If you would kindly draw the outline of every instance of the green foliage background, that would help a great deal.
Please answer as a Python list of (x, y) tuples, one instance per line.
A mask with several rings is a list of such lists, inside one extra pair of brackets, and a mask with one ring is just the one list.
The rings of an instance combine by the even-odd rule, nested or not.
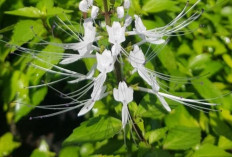
[[(115, 102), (109, 97), (97, 103), (94, 107), (94, 111), (83, 118), (79, 119), (75, 116), (76, 110), (71, 123), (66, 113), (64, 118), (52, 119), (63, 126), (68, 131), (59, 133), (59, 127), (53, 128), (53, 132), (43, 132), (39, 126), (35, 130), (41, 134), (32, 133), (33, 138), (29, 138), (28, 143), (21, 133), (19, 127), (23, 127), (27, 131), (34, 122), (49, 128), (49, 120), (41, 120), (29, 121), (29, 117), (35, 114), (44, 115), (46, 111), (38, 112), (31, 112), (33, 108), (26, 105), (35, 106), (40, 104), (57, 103), (53, 97), (45, 96), (50, 92), (47, 87), (29, 90), (24, 86), (41, 84), (41, 80), (49, 81), (59, 77), (46, 74), (40, 70), (30, 67), (27, 63), (32, 62), (38, 65), (43, 64), (30, 57), (21, 57), (10, 54), (16, 48), (9, 48), (5, 42), (0, 43), (0, 120), (0, 156), (13, 156), (50, 157), (55, 156), (66, 157), (89, 156), (123, 156), (182, 157), (201, 157), (205, 156), (216, 157), (232, 156), (232, 95), (221, 96), (232, 91), (232, 2), (228, 0), (206, 0), (197, 5), (198, 10), (204, 8), (205, 12), (199, 19), (188, 27), (193, 33), (171, 38), (169, 43), (161, 52), (156, 59), (149, 63), (149, 67), (158, 71), (175, 76), (207, 76), (199, 78), (201, 82), (194, 80), (189, 84), (185, 82), (177, 84), (172, 82), (164, 82), (168, 86), (167, 90), (173, 94), (190, 98), (203, 99), (219, 97), (209, 102), (221, 104), (213, 109), (222, 111), (207, 113), (189, 108), (171, 101), (169, 103), (173, 111), (168, 114), (161, 106), (154, 96), (136, 93), (135, 101), (129, 105), (132, 116), (145, 140), (139, 140), (137, 136), (133, 133), (136, 144), (130, 135), (129, 127), (127, 131), (126, 145), (124, 142), (120, 119), (121, 105)], [(41, 51), (55, 51), (61, 53), (65, 52), (51, 45), (44, 47), (39, 47), (31, 43), (40, 42), (39, 38), (53, 42), (72, 42), (71, 38), (58, 31), (52, 35), (52, 22), (57, 14), (62, 18), (66, 14), (76, 28), (80, 27), (81, 14), (78, 10), (79, 1), (71, 0), (0, 0), (0, 39), (10, 43)], [(132, 0), (132, 5), (129, 14), (137, 14), (143, 16), (143, 21), (148, 28), (163, 26), (173, 19), (185, 6), (187, 0)], [(93, 64), (88, 61), (83, 61), (70, 68), (79, 67), (79, 70), (85, 72)], [(79, 87), (62, 84), (57, 86), (70, 92)], [(57, 147), (54, 146), (54, 138), (49, 138), (48, 134), (55, 136), (62, 136)], [(52, 55), (43, 59), (54, 64), (58, 63), (60, 58), (54, 59)], [(136, 82), (136, 78), (132, 77), (127, 80), (132, 84)], [(101, 0), (95, 0), (98, 5), (102, 5)], [(190, 0), (190, 6), (194, 4), (196, 0)], [(28, 146), (34, 140), (38, 143)], [(119, 5), (121, 1), (116, 1), (115, 6)], [(195, 12), (191, 11), (188, 16)], [(69, 123), (75, 124), (70, 127)], [(51, 65), (45, 68), (52, 68)], [(42, 56), (42, 52), (37, 52)], [(31, 30), (32, 25), (34, 34)]]

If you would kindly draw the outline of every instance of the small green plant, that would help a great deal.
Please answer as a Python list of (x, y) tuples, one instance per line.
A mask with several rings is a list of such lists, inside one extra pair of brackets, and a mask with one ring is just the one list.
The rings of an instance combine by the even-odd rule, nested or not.
[[(161, 156), (231, 156), (230, 151), (232, 140), (230, 133), (231, 129), (231, 98), (229, 84), (231, 80), (230, 76), (231, 60), (229, 53), (231, 46), (231, 38), (230, 17), (226, 16), (231, 9), (227, 1), (218, 3), (222, 6), (221, 17), (212, 15), (218, 9), (206, 8), (206, 12), (196, 7), (206, 7), (200, 0), (187, 2), (181, 11), (176, 2), (169, 0), (148, 0), (143, 2), (124, 0), (123, 2), (115, 0), (82, 0), (78, 3), (71, 1), (65, 2), (61, 1), (43, 0), (29, 3), (36, 4), (36, 7), (19, 7), (12, 11), (5, 10), (5, 14), (20, 16), (25, 18), (15, 24), (0, 30), (1, 36), (1, 66), (3, 70), (0, 72), (2, 91), (2, 103), (9, 125), (16, 124), (26, 115), (32, 124), (36, 119), (44, 119), (62, 114), (74, 110), (77, 114), (76, 119), (84, 116), (86, 120), (78, 126), (69, 137), (64, 140), (59, 156), (81, 156), (102, 155)], [(66, 102), (46, 105), (43, 101), (49, 89), (56, 92)], [(31, 156), (54, 156), (45, 141), (42, 141), (38, 149), (34, 150)], [(34, 115), (29, 112), (33, 109), (42, 110), (42, 114)], [(220, 35), (212, 33), (214, 26)], [(208, 3), (212, 6), (217, 6), (213, 0)], [(5, 155), (21, 145), (17, 144)], [(7, 41), (11, 29), (13, 33), (11, 38)], [(11, 53), (16, 56), (6, 58)], [(207, 24), (204, 28), (200, 23)], [(178, 13), (174, 18), (174, 14)], [(9, 86), (5, 86), (8, 82)]]

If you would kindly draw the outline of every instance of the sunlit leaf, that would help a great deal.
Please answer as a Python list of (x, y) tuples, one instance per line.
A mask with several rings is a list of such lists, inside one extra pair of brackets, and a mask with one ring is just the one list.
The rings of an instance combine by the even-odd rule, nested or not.
[(204, 157), (208, 156), (213, 157), (231, 157), (232, 155), (226, 152), (220, 148), (210, 144), (206, 144), (201, 146), (200, 147), (194, 154), (193, 157)]
[(232, 141), (223, 136), (220, 136), (219, 139), (218, 143), (218, 147), (222, 148), (223, 149), (231, 149), (232, 147)]
[(187, 127), (181, 126), (177, 126), (175, 127), (170, 129), (168, 133), (167, 137), (164, 142), (163, 148), (165, 149), (176, 150), (185, 150), (195, 146), (200, 143), (201, 137), (201, 133), (199, 128)]
[(170, 10), (171, 8), (173, 9), (175, 8), (175, 4), (177, 4), (173, 1), (169, 0), (150, 0), (146, 2), (143, 7), (142, 10), (147, 13), (153, 13), (160, 12), (166, 10)]
[(55, 153), (49, 151), (49, 147), (47, 143), (43, 140), (42, 140), (39, 146), (39, 148), (35, 149), (30, 156), (31, 157), (54, 157), (55, 155)]
[(24, 7), (26, 8), (21, 8), (17, 10), (9, 11), (4, 12), (7, 14), (19, 16), (29, 17), (33, 18), (37, 18), (41, 17), (42, 14), (40, 10), (34, 7)]
[(1, 157), (8, 156), (14, 149), (18, 148), (21, 144), (19, 142), (15, 142), (13, 139), (13, 135), (12, 134), (8, 132), (9, 133), (6, 133), (2, 136), (0, 138), (0, 155)]
[(194, 119), (182, 105), (180, 105), (168, 115), (165, 118), (165, 122), (168, 127), (182, 126), (191, 127), (199, 127), (199, 126), (198, 122)]
[(121, 121), (115, 118), (111, 117), (103, 117), (99, 116), (101, 117), (92, 118), (82, 123), (80, 127), (77, 127), (69, 137), (65, 140), (64, 144), (72, 143), (76, 143), (92, 141), (97, 141), (106, 139), (110, 138), (119, 132), (122, 126), (121, 125)]
[(151, 144), (160, 140), (161, 139), (162, 139), (166, 137), (166, 132), (167, 134), (168, 129), (166, 126), (165, 128), (155, 129), (157, 130), (151, 131), (146, 133), (146, 138), (149, 140), (149, 144)]

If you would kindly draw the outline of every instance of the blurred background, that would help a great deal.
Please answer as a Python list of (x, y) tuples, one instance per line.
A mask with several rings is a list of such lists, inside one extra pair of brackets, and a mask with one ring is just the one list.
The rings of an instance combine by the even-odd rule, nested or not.
[[(173, 111), (168, 114), (153, 95), (135, 92), (135, 101), (128, 106), (143, 140), (139, 140), (136, 134), (130, 135), (130, 128), (126, 132), (126, 144), (124, 143), (123, 134), (121, 130), (121, 105), (113, 101), (111, 96), (96, 103), (92, 112), (82, 117), (77, 117), (78, 110), (72, 111), (49, 118), (30, 119), (30, 117), (42, 116), (51, 113), (45, 110), (36, 109), (33, 107), (38, 105), (59, 104), (69, 102), (48, 86), (29, 89), (25, 87), (59, 79), (59, 75), (50, 74), (32, 67), (27, 63), (43, 64), (35, 61), (28, 53), (18, 51), (12, 44), (36, 50), (41, 54), (43, 50), (62, 53), (65, 51), (50, 45), (37, 45), (42, 40), (59, 43), (66, 43), (75, 42), (71, 37), (59, 29), (54, 23), (58, 21), (56, 15), (67, 23), (67, 18), (71, 21), (73, 26), (82, 32), (81, 22), (82, 16), (78, 9), (79, 0), (0, 0), (0, 125), (0, 157), (28, 157), (51, 157), (55, 156), (66, 157), (91, 156), (141, 156), (164, 157), (201, 157), (205, 156), (216, 157), (232, 156), (232, 97), (231, 93), (232, 87), (232, 0), (203, 0), (183, 18), (183, 20), (203, 8), (205, 11), (200, 18), (184, 29), (186, 34), (172, 37), (166, 47), (161, 50), (158, 56), (147, 65), (151, 69), (173, 76), (200, 77), (196, 80), (181, 82), (163, 82), (165, 90), (175, 95), (188, 98), (201, 99), (216, 98), (208, 101), (221, 105), (211, 108), (218, 111), (201, 111), (184, 106), (172, 101), (168, 101)], [(177, 16), (186, 5), (187, 0), (132, 0), (129, 15), (137, 14), (141, 16), (145, 25), (149, 29), (164, 26)], [(94, 61), (84, 60), (65, 67), (83, 73), (87, 73)], [(67, 92), (80, 88), (83, 84), (70, 85), (63, 81), (52, 87)], [(61, 58), (51, 55), (44, 58), (48, 63), (58, 64)], [(108, 88), (114, 88), (117, 83), (113, 75), (109, 75)], [(108, 0), (109, 7), (116, 7), (122, 4), (122, 0)], [(127, 82), (132, 85), (142, 80), (136, 76), (128, 77)], [(102, 9), (102, 0), (96, 0), (95, 4)], [(197, 0), (190, 0), (189, 9)], [(103, 45), (107, 42), (107, 38), (98, 43)], [(129, 39), (134, 43), (140, 39)], [(104, 19), (100, 16), (96, 21)], [(142, 48), (147, 49), (149, 44)], [(62, 23), (57, 23), (62, 27)]]

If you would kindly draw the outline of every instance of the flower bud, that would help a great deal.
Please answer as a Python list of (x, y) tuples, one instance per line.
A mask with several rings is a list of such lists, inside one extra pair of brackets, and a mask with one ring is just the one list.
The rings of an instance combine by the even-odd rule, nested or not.
[(89, 7), (93, 6), (93, 0), (87, 0), (88, 6)]
[(91, 14), (91, 18), (94, 19), (96, 19), (97, 15), (98, 15), (99, 9), (97, 6), (92, 6)]
[(132, 18), (131, 16), (127, 15), (125, 19), (125, 23), (124, 26), (127, 27), (131, 24), (133, 19)]
[(87, 12), (88, 10), (88, 4), (87, 0), (82, 0), (79, 4), (79, 10), (81, 10), (83, 12)]
[(130, 5), (130, 0), (124, 0), (124, 7), (125, 9), (129, 9)]
[(117, 8), (117, 15), (119, 19), (120, 17), (120, 19), (124, 17), (124, 7), (122, 6), (118, 7)]

